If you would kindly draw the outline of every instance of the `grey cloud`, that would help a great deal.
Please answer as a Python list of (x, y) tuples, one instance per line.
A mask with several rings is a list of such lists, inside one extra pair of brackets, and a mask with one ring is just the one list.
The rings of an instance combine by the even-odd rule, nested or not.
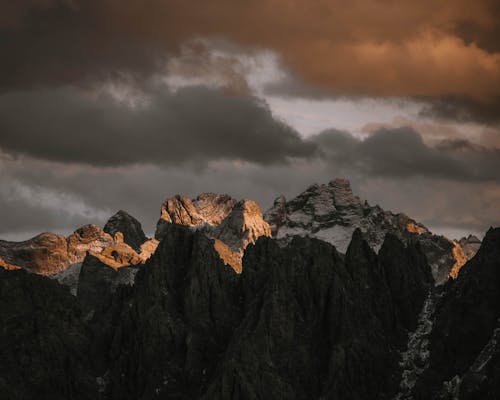
[(33, 201), (27, 198), (21, 198), (17, 196), (12, 196), (8, 197), (0, 192), (0, 208), (2, 212), (0, 220), (0, 239), (7, 239), (24, 240), (34, 236), (42, 232), (51, 231), (67, 234), (81, 226), (90, 223), (100, 223), (102, 218), (96, 218), (91, 214), (76, 214), (67, 210), (47, 207), (42, 203)]
[[(301, 160), (289, 165), (262, 166), (258, 164), (223, 162), (201, 171), (178, 167), (164, 167), (153, 165), (138, 165), (115, 168), (100, 168), (81, 166), (68, 166), (64, 164), (30, 159), (11, 161), (3, 165), (2, 186), (8, 181), (18, 182), (24, 186), (36, 188), (53, 193), (66, 193), (62, 200), (68, 199), (68, 204), (61, 207), (40, 200), (36, 196), (7, 196), (5, 191), (0, 193), (0, 205), (2, 212), (0, 220), (0, 238), (12, 237), (13, 233), (52, 231), (67, 233), (86, 223), (95, 223), (102, 226), (107, 218), (119, 209), (125, 209), (141, 221), (146, 232), (152, 233), (160, 212), (160, 205), (164, 199), (178, 193), (193, 197), (202, 192), (209, 191), (227, 193), (237, 198), (250, 198), (259, 202), (264, 210), (269, 207), (276, 196), (282, 193), (289, 198), (298, 194), (314, 182), (322, 183), (343, 175), (351, 180), (354, 191), (372, 204), (380, 204), (383, 208), (398, 212), (404, 212), (440, 233), (452, 229), (465, 234), (469, 232), (481, 234), (491, 225), (500, 225), (500, 190), (497, 182), (462, 182), (432, 177), (414, 176), (401, 178), (390, 176), (370, 176), (347, 164), (334, 166), (321, 160)], [(75, 214), (71, 201), (80, 203), (97, 212)]]
[[(0, 68), (0, 90), (70, 84), (86, 85), (92, 82), (127, 76), (139, 82), (159, 71), (164, 64), (167, 57), (167, 50), (176, 48), (166, 33), (163, 41), (134, 31), (133, 25), (122, 22), (130, 27), (128, 32), (117, 28), (120, 16), (113, 17), (110, 7), (110, 2), (101, 0), (73, 1), (46, 1), (44, 5), (26, 0), (18, 0), (17, 13), (11, 17), (12, 21), (4, 21), (4, 26), (0, 26), (0, 49), (2, 49), (2, 62)], [(116, 7), (115, 12), (120, 11), (122, 7)], [(123, 20), (128, 15), (122, 15)]]
[(432, 119), (459, 122), (477, 122), (492, 125), (500, 125), (500, 97), (487, 101), (477, 101), (468, 97), (463, 97), (449, 96), (436, 99), (424, 99), (425, 105), (419, 113), (421, 117), (426, 117)]
[(496, 149), (489, 149), (476, 145), (472, 145), (466, 141), (447, 141), (435, 147), (426, 145), (419, 134), (411, 128), (395, 128), (391, 129), (380, 129), (364, 140), (358, 139), (347, 133), (333, 130), (325, 131), (311, 139), (320, 146), (324, 158), (333, 166), (346, 166), (367, 176), (376, 176), (400, 178), (420, 176), (453, 180), (478, 181), (500, 181), (500, 151)]
[[(382, 101), (391, 102), (402, 104), (414, 102), (421, 104), (421, 109), (418, 113), (420, 117), (428, 118), (435, 121), (456, 122), (466, 123), (473, 122), (496, 126), (500, 125), (500, 97), (493, 99), (481, 101), (465, 96), (411, 97), (400, 98), (388, 96), (384, 98), (377, 98)], [(313, 100), (326, 100), (349, 99), (353, 100), (372, 97), (366, 95), (362, 96), (353, 94), (347, 95), (343, 94), (304, 82), (302, 78), (288, 69), (283, 65), (279, 65), (284, 76), (279, 80), (267, 83), (264, 88), (264, 94), (285, 98), (299, 98)]]
[(202, 87), (191, 87), (172, 92), (164, 88), (157, 88), (149, 93), (148, 104), (133, 109), (106, 96), (91, 97), (74, 88), (55, 89), (48, 91), (28, 91), (7, 93), (0, 96), (0, 148), (11, 153), (29, 155), (50, 160), (85, 163), (97, 165), (121, 165), (137, 163), (148, 163), (173, 164), (187, 162), (205, 164), (208, 160), (225, 159), (238, 159), (265, 164), (286, 163), (290, 157), (312, 157), (316, 151), (315, 144), (302, 140), (296, 131), (274, 118), (266, 105), (254, 97), (228, 95), (219, 90)]

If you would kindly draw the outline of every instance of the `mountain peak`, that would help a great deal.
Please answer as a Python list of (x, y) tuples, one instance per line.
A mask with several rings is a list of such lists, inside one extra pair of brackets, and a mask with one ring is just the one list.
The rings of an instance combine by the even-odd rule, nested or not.
[(259, 205), (254, 201), (246, 199), (238, 201), (226, 194), (202, 193), (193, 200), (181, 195), (174, 196), (166, 200), (163, 204), (155, 235), (157, 239), (161, 240), (168, 229), (168, 224), (178, 224), (201, 230), (206, 236), (215, 240), (214, 246), (222, 259), (236, 271), (241, 273), (241, 263), (244, 250), (248, 244), (253, 243), (262, 235), (271, 236), (271, 230), (268, 223), (264, 221), (263, 215)]
[(337, 190), (350, 192), (352, 194), (351, 184), (349, 180), (345, 178), (335, 178), (329, 182), (329, 185)]
[[(376, 205), (371, 207), (367, 202), (354, 195), (349, 180), (344, 178), (337, 178), (332, 180), (327, 184), (313, 184), (296, 197), (288, 201), (284, 197), (280, 197), (275, 200), (273, 207), (265, 213), (265, 219), (269, 222), (274, 237), (280, 240), (288, 242), (294, 235), (314, 237), (332, 244), (341, 252), (345, 253), (354, 233), (358, 229), (370, 246), (376, 251), (380, 249), (387, 233), (391, 233), (406, 244), (413, 238), (417, 238), (422, 244), (433, 270), (434, 277), (438, 283), (443, 283), (447, 279), (452, 267), (456, 273), (464, 263), (466, 259), (460, 249), (460, 245), (445, 238), (434, 235), (423, 225), (403, 214), (395, 214)], [(468, 259), (475, 252), (473, 248), (467, 256)]]
[(108, 220), (103, 229), (103, 231), (114, 237), (116, 241), (123, 241), (133, 248), (137, 252), (141, 252), (141, 245), (148, 239), (144, 233), (140, 222), (125, 211), (120, 210)]

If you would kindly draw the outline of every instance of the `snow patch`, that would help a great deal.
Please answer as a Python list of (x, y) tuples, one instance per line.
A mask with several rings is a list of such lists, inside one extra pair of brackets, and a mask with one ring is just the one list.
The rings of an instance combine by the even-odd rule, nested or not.
[(435, 308), (435, 296), (431, 290), (426, 299), (419, 315), (416, 330), (408, 335), (407, 350), (401, 354), (401, 360), (400, 365), (403, 371), (400, 386), (400, 391), (393, 400), (407, 400), (412, 399), (411, 392), (421, 374), (429, 367), (429, 336), (433, 327), (433, 319)]

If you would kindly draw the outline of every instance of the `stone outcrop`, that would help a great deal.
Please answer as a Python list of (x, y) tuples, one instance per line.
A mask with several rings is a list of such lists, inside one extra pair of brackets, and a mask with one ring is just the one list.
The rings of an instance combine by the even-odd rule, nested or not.
[(229, 196), (210, 193), (205, 193), (192, 200), (184, 196), (178, 195), (168, 199), (162, 204), (161, 216), (158, 222), (155, 237), (160, 240), (164, 235), (164, 231), (172, 224), (178, 224), (202, 231), (206, 236), (215, 240), (215, 247), (224, 263), (230, 266), (237, 272), (241, 272), (243, 254), (246, 247), (257, 240), (261, 236), (271, 236), (270, 226), (265, 222), (259, 205), (255, 201), (245, 199), (237, 201)]
[[(471, 237), (456, 242), (432, 235), (424, 226), (401, 214), (391, 214), (354, 197), (346, 180), (337, 180), (327, 185), (314, 185), (291, 202), (279, 197), (264, 222), (258, 204), (248, 200), (237, 201), (225, 195), (203, 194), (193, 201), (179, 195), (165, 202), (155, 238), (147, 240), (138, 222), (123, 211), (115, 214), (106, 225), (107, 233), (95, 226), (85, 226), (66, 238), (48, 233), (22, 243), (1, 242), (0, 299), (0, 397), (16, 400), (36, 398), (120, 400), (173, 398), (178, 399), (357, 399), (361, 400), (410, 399), (499, 399), (500, 391), (500, 228), (490, 229), (476, 254), (443, 285), (434, 286), (436, 274), (428, 263), (439, 258), (444, 265), (453, 261), (442, 257), (443, 252), (465, 262), (478, 241)], [(65, 264), (71, 265), (57, 274), (42, 275)], [(352, 233), (344, 249), (341, 240), (348, 232)], [(329, 242), (337, 240), (341, 251)]]
[(430, 365), (417, 384), (414, 394), (416, 398), (441, 399), (496, 399), (500, 397), (500, 243), (500, 227), (488, 231), (478, 252), (460, 271), (456, 280), (448, 282), (443, 289), (441, 296), (436, 305), (434, 320), (434, 328), (430, 337)]
[(103, 229), (107, 233), (114, 237), (118, 235), (115, 241), (122, 241), (130, 246), (131, 248), (140, 253), (142, 244), (148, 240), (139, 221), (121, 209), (108, 220)]
[(94, 225), (86, 225), (67, 237), (51, 233), (43, 233), (31, 239), (21, 242), (14, 242), (0, 241), (0, 257), (4, 262), (29, 271), (30, 272), (45, 275), (50, 275), (66, 270), (71, 264), (82, 262), (85, 256), (88, 251), (98, 252), (102, 251), (105, 247), (113, 243), (113, 238), (98, 227)]
[(431, 265), (436, 283), (441, 284), (445, 282), (453, 268), (454, 276), (473, 252), (468, 252), (468, 258), (464, 257), (459, 244), (449, 240), (442, 236), (434, 235), (424, 226), (404, 214), (395, 214), (389, 211), (385, 211), (377, 205), (372, 206), (353, 194), (350, 183), (347, 179), (338, 178), (326, 184), (313, 185), (293, 199), (288, 201), (281, 195), (275, 201), (273, 207), (265, 213), (265, 219), (269, 222), (274, 237), (280, 240), (287, 241), (296, 235), (314, 237), (332, 244), (344, 254), (354, 231), (359, 228), (363, 233), (371, 247), (378, 251), (382, 244), (387, 233), (394, 235), (407, 244), (414, 239), (419, 241)]
[(479, 249), (481, 245), (481, 240), (474, 235), (469, 235), (466, 237), (462, 237), (458, 242), (460, 245), (462, 249), (465, 256), (469, 259), (470, 259), (476, 254)]
[(43, 233), (29, 240), (21, 242), (0, 241), (0, 267), (9, 270), (24, 269), (32, 273), (49, 276), (70, 288), (70, 292), (76, 296), (79, 277), (85, 257), (89, 254), (108, 267), (115, 269), (143, 264), (155, 250), (159, 242), (155, 239), (148, 239), (145, 235), (139, 222), (134, 218), (124, 211), (119, 211), (109, 219), (105, 226), (104, 230), (95, 225), (85, 225), (66, 237), (52, 233)]
[(91, 346), (88, 328), (81, 318), (81, 310), (76, 298), (55, 281), (23, 270), (11, 271), (0, 269), (0, 397), (11, 400), (40, 398), (89, 400), (97, 398), (97, 386), (89, 352)]
[[(280, 399), (338, 398), (367, 399), (434, 399), (443, 398), (474, 399), (497, 399), (499, 392), (500, 350), (497, 345), (500, 335), (500, 229), (489, 231), (477, 255), (459, 273), (457, 279), (437, 288), (433, 288), (433, 278), (420, 242), (411, 240), (406, 244), (393, 234), (387, 234), (378, 253), (374, 252), (360, 229), (356, 229), (344, 256), (327, 242), (313, 238), (296, 236), (284, 244), (263, 235), (246, 248), (241, 275), (224, 265), (210, 238), (201, 230), (174, 224), (163, 226), (163, 237), (152, 257), (139, 267), (112, 268), (88, 253), (83, 264), (76, 298), (54, 280), (21, 271), (0, 270), (0, 298), (4, 306), (0, 310), (0, 390), (12, 399), (41, 397), (87, 399), (255, 399), (259, 398)], [(400, 381), (407, 375), (403, 368), (419, 368), (415, 380), (402, 395)], [(414, 366), (413, 350), (429, 352), (421, 355), (426, 364)], [(433, 321), (422, 330), (420, 324), (429, 318)], [(414, 347), (413, 341), (422, 339), (422, 346)]]

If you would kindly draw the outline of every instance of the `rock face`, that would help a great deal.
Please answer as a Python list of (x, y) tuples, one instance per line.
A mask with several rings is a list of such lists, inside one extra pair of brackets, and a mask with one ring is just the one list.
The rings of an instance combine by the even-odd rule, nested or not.
[(481, 240), (474, 235), (469, 235), (469, 236), (461, 238), (458, 242), (460, 245), (465, 255), (468, 259), (470, 259), (476, 254), (479, 249), (481, 245)]
[[(264, 220), (258, 204), (249, 200), (237, 201), (226, 195), (202, 194), (195, 201), (179, 195), (165, 201), (155, 239), (147, 239), (137, 221), (123, 211), (113, 215), (103, 230), (90, 224), (66, 237), (46, 233), (22, 243), (0, 242), (0, 362), (0, 397), (15, 400), (38, 398), (119, 400), (146, 399), (356, 399), (361, 400), (500, 399), (500, 228), (490, 229), (475, 256), (478, 240), (472, 236), (457, 242), (433, 235), (424, 227), (402, 214), (393, 214), (358, 200), (346, 180), (336, 180), (327, 185), (314, 185), (291, 202), (278, 198)], [(436, 272), (448, 271), (453, 262), (466, 264), (453, 270), (457, 278), (435, 287)]]
[(500, 227), (488, 231), (478, 252), (461, 270), (456, 280), (447, 283), (436, 305), (434, 320), (434, 328), (430, 337), (430, 364), (419, 381), (414, 392), (415, 398), (476, 399), (500, 399)]
[[(229, 196), (211, 193), (205, 193), (192, 200), (184, 196), (178, 195), (168, 199), (163, 203), (154, 239), (147, 239), (139, 222), (123, 210), (119, 211), (108, 220), (103, 230), (94, 225), (83, 226), (67, 238), (51, 233), (45, 233), (27, 241), (17, 243), (0, 241), (0, 267), (11, 270), (22, 268), (35, 273), (46, 275), (61, 274), (60, 281), (68, 283), (74, 292), (76, 272), (88, 252), (105, 264), (114, 268), (142, 264), (153, 253), (167, 226), (171, 224), (178, 224), (202, 231), (208, 237), (215, 240), (214, 245), (224, 263), (240, 273), (242, 269), (242, 260), (246, 247), (262, 236), (272, 236), (286, 243), (295, 235), (314, 237), (332, 244), (341, 252), (345, 252), (355, 229), (360, 228), (372, 248), (379, 250), (387, 233), (393, 234), (406, 243), (418, 239), (431, 265), (436, 283), (442, 285), (450, 276), (455, 278), (463, 264), (474, 255), (481, 242), (472, 235), (457, 242), (433, 234), (425, 227), (403, 214), (394, 214), (362, 201), (352, 193), (349, 181), (345, 179), (336, 179), (325, 185), (313, 185), (294, 199), (287, 202), (283, 196), (278, 197), (264, 219), (258, 204), (250, 200), (237, 201)], [(73, 265), (69, 272), (62, 272)]]
[(0, 397), (7, 399), (33, 399), (37, 398), (56, 399), (76, 399), (89, 400), (97, 398), (97, 387), (88, 352), (91, 347), (88, 328), (81, 319), (80, 307), (75, 297), (55, 281), (39, 275), (30, 274), (23, 270), (15, 271), (7, 271), (0, 269), (0, 297), (1, 301), (0, 314)]
[(164, 231), (172, 224), (182, 225), (200, 230), (209, 238), (215, 239), (214, 245), (219, 255), (226, 265), (230, 265), (236, 272), (241, 272), (242, 260), (245, 248), (250, 244), (255, 242), (260, 236), (271, 236), (270, 226), (265, 222), (259, 205), (253, 201), (244, 199), (237, 201), (229, 196), (211, 193), (205, 193), (192, 200), (184, 196), (178, 195), (168, 199), (162, 204), (161, 216), (158, 222), (155, 236), (158, 240), (164, 237)]
[(73, 296), (56, 281), (24, 271), (0, 270), (0, 392), (10, 399), (46, 398), (103, 399), (308, 399), (313, 398), (368, 399), (497, 399), (500, 394), (500, 271), (500, 228), (489, 231), (477, 255), (447, 284), (434, 289), (432, 273), (419, 240), (405, 243), (395, 235), (387, 234), (377, 254), (373, 251), (360, 228), (355, 230), (344, 256), (326, 241), (296, 235), (285, 244), (264, 236), (247, 246), (240, 275), (225, 265), (205, 231), (175, 224), (165, 224), (157, 251), (141, 267), (112, 268), (88, 253), (81, 268), (77, 297)]
[(395, 214), (385, 211), (378, 206), (370, 206), (366, 201), (362, 201), (352, 193), (349, 180), (338, 178), (326, 184), (310, 186), (307, 190), (288, 202), (282, 195), (276, 199), (272, 208), (265, 213), (265, 219), (269, 222), (274, 237), (280, 240), (289, 241), (294, 235), (314, 237), (332, 244), (341, 252), (345, 253), (354, 230), (360, 228), (372, 248), (379, 250), (387, 233), (391, 233), (406, 243), (415, 240), (419, 241), (431, 265), (436, 283), (440, 284), (446, 281), (452, 269), (457, 272), (468, 258), (462, 256), (460, 245), (441, 236), (434, 235), (423, 225), (403, 214)]
[[(80, 279), (83, 275), (85, 286), (89, 278), (89, 269), (94, 275), (90, 285), (105, 286), (110, 293), (115, 286), (133, 278), (138, 266), (144, 263), (154, 252), (159, 242), (155, 239), (147, 239), (138, 221), (124, 211), (120, 211), (109, 219), (103, 230), (94, 225), (87, 225), (77, 230), (69, 236), (65, 237), (51, 233), (44, 233), (24, 242), (12, 242), (0, 241), (0, 266), (7, 270), (24, 269), (30, 272), (47, 276), (58, 281), (70, 289), (70, 293), (76, 296)], [(98, 272), (97, 264), (103, 268)], [(123, 267), (123, 271), (116, 272)], [(114, 270), (113, 274), (107, 270)]]
[(141, 252), (141, 245), (148, 240), (142, 229), (140, 222), (123, 210), (120, 210), (108, 220), (103, 229), (107, 233), (114, 237), (121, 234), (123, 242), (127, 244), (137, 252)]
[(62, 271), (68, 268), (71, 264), (82, 262), (87, 252), (87, 251), (100, 252), (107, 246), (113, 243), (113, 238), (98, 227), (94, 225), (86, 225), (67, 237), (51, 233), (43, 233), (29, 240), (21, 242), (14, 242), (0, 241), (0, 257), (4, 262), (27, 270), (31, 272), (43, 275), (51, 275)]
[[(203, 232), (172, 224), (165, 226), (164, 237), (155, 253), (138, 272), (133, 287), (126, 278), (116, 285), (114, 276), (126, 268), (115, 270), (100, 264), (98, 259), (87, 256), (82, 269), (74, 319), (68, 319), (56, 310), (46, 318), (58, 327), (57, 334), (64, 336), (76, 329), (85, 337), (83, 346), (73, 346), (75, 353), (92, 359), (82, 371), (69, 370), (51, 381), (64, 392), (66, 379), (84, 380), (88, 387), (79, 387), (81, 396), (106, 399), (167, 398), (191, 399), (276, 398), (305, 399), (310, 397), (377, 399), (390, 398), (398, 388), (398, 355), (408, 331), (413, 328), (432, 279), (424, 257), (418, 247), (405, 247), (396, 237), (388, 237), (377, 257), (357, 229), (345, 258), (327, 243), (313, 239), (296, 237), (284, 249), (271, 239), (262, 237), (246, 251), (242, 275), (226, 267), (214, 248), (213, 242)], [(76, 300), (58, 287), (54, 292), (45, 293), (55, 301), (64, 294), (64, 304)], [(14, 399), (25, 384), (21, 373), (18, 384), (10, 387)], [(4, 331), (9, 345), (15, 340), (13, 323)], [(15, 284), (22, 286), (31, 276), (20, 270), (23, 278)], [(64, 360), (54, 359), (54, 371), (64, 367)], [(103, 271), (109, 279), (93, 279)], [(3, 271), (11, 275), (17, 271)]]
[(83, 262), (79, 276), (77, 295), (84, 312), (87, 317), (89, 313), (93, 313), (97, 309), (108, 307), (111, 300), (112, 295), (116, 290), (119, 285), (133, 285), (138, 268), (137, 266), (126, 266), (115, 268), (101, 261), (101, 259), (89, 254)]
[[(284, 249), (272, 240), (263, 237), (246, 253), (241, 280), (243, 303), (243, 317), (227, 350), (218, 371), (203, 398), (211, 399), (250, 398), (286, 398), (297, 399), (320, 398), (347, 398), (374, 399), (391, 398), (397, 388), (398, 364), (398, 351), (408, 329), (415, 325), (417, 316), (432, 280), (429, 269), (422, 254), (416, 258), (414, 266), (409, 272), (394, 270), (416, 249), (407, 249), (395, 238), (389, 238), (382, 257), (378, 257), (363, 238), (357, 229), (344, 259), (331, 245), (315, 239), (295, 237)], [(404, 287), (410, 288), (406, 295), (410, 302), (399, 304), (393, 299), (400, 297)], [(403, 311), (408, 318), (403, 321), (397, 317)], [(392, 242), (397, 242), (397, 248), (389, 249)]]

